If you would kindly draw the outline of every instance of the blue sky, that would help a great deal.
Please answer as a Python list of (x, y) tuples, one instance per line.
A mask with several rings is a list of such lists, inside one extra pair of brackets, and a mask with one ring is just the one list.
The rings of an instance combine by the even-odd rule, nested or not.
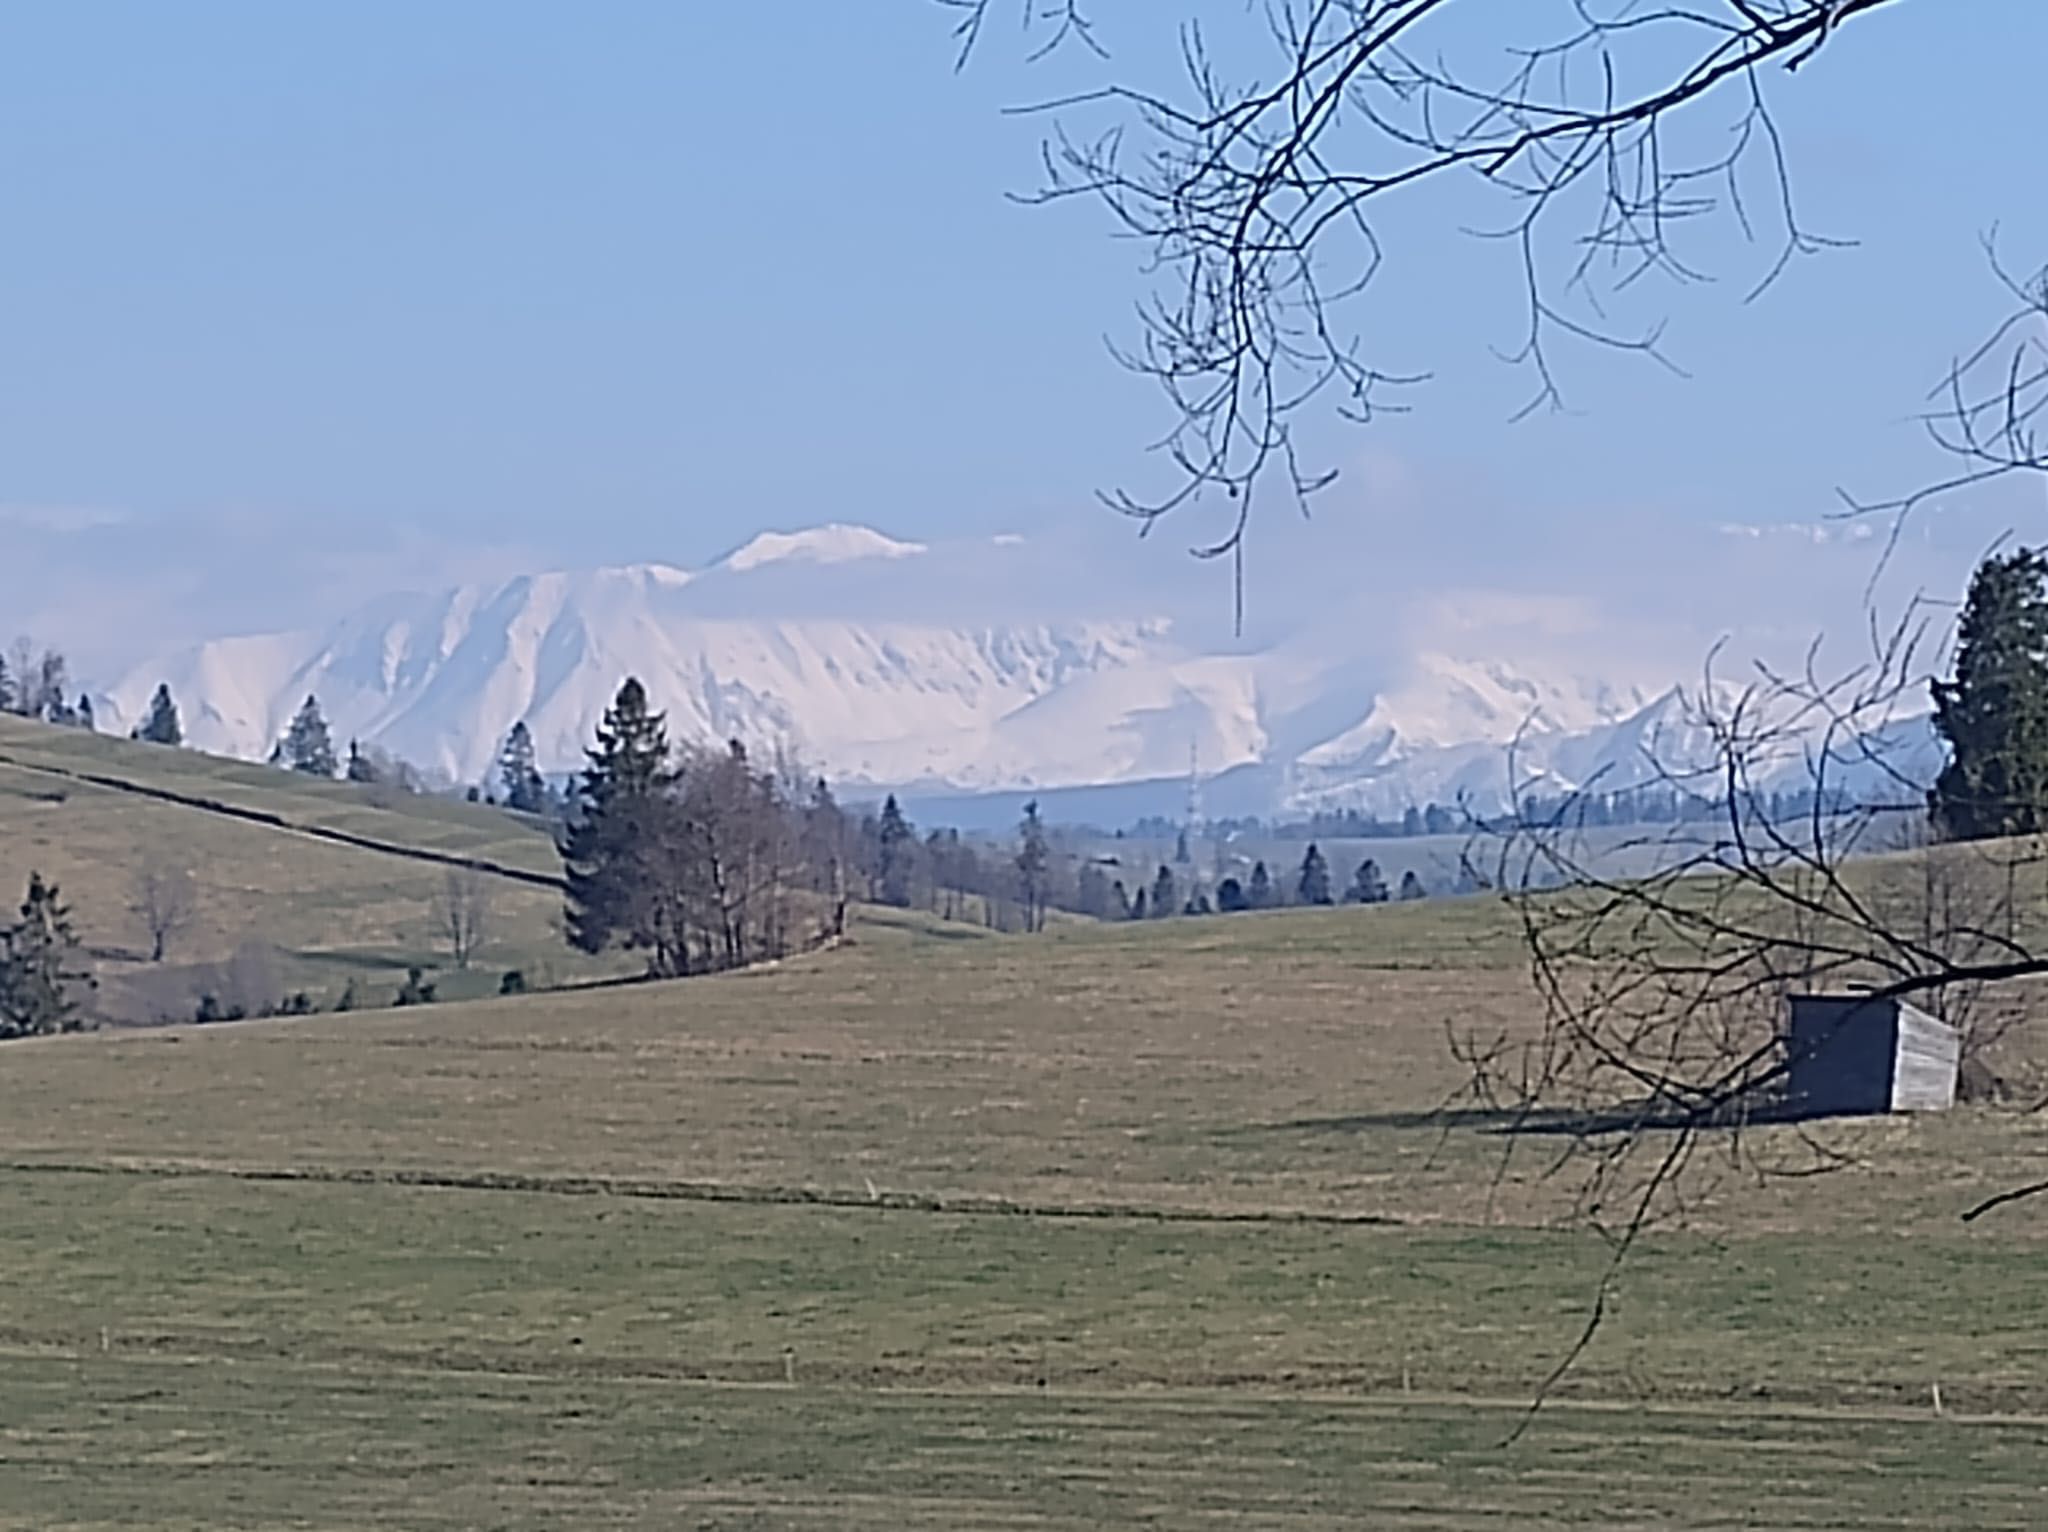
[[(1220, 600), (1215, 570), (1189, 574), (1173, 550), (1204, 530), (1190, 525), (1141, 550), (1112, 537), (1093, 491), (1144, 476), (1144, 446), (1165, 423), (1155, 396), (1105, 355), (1143, 289), (1135, 251), (1090, 207), (1025, 210), (1004, 195), (1033, 185), (1040, 126), (1000, 108), (1106, 77), (1170, 86), (1173, 14), (1243, 15), (1235, 0), (1100, 6), (1112, 65), (1074, 56), (1029, 68), (1007, 31), (956, 75), (947, 15), (924, 0), (759, 0), (741, 5), (448, 0), (281, 6), (269, 0), (74, 0), (9, 7), (0, 62), (0, 166), (11, 213), (0, 255), (0, 520), (10, 519), (0, 599), (78, 576), (176, 575), (214, 620), (271, 620), (199, 593), (269, 581), (292, 608), (351, 581), (629, 558), (698, 563), (761, 529), (844, 519), (922, 540), (1010, 531), (1077, 539), (1136, 601), (1156, 582)], [(2048, 256), (2036, 121), (2048, 9), (2032, 0), (1905, 0), (1849, 28), (1779, 99), (1808, 225), (1859, 245), (1799, 264), (1754, 304), (1740, 296), (1763, 259), (1725, 227), (1698, 251), (1725, 279), (1702, 289), (1638, 291), (1636, 318), (1662, 318), (1684, 380), (1607, 352), (1562, 353), (1571, 412), (1509, 422), (1528, 385), (1492, 355), (1516, 340), (1514, 270), (1506, 252), (1445, 227), (1470, 209), (1451, 189), (1395, 211), (1387, 283), (1352, 319), (1389, 366), (1433, 371), (1412, 415), (1366, 430), (1320, 426), (1310, 449), (1351, 472), (1307, 529), (1277, 521), (1251, 561), (1267, 591), (1353, 563), (1420, 589), (1460, 583), (1479, 548), (1549, 550), (1596, 582), (1646, 573), (1663, 547), (1722, 523), (1808, 522), (1830, 511), (1836, 485), (1881, 495), (1941, 469), (1905, 419), (1946, 362), (2000, 313), (1977, 241), (1996, 222), (2019, 265)], [(1484, 2), (1453, 46), (1490, 50)], [(1993, 504), (1992, 520), (2038, 511), (2038, 497)]]

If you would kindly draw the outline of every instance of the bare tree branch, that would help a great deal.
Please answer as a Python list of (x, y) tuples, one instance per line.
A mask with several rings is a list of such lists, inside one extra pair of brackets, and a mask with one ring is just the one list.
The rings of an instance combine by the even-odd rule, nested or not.
[[(1499, 48), (1491, 64), (1450, 60), (1451, 27), (1475, 9), (1456, 0), (1304, 0), (1266, 8), (1274, 73), (1268, 82), (1228, 78), (1197, 19), (1182, 24), (1183, 85), (1172, 95), (1118, 83), (1027, 108), (1053, 116), (1043, 185), (1023, 201), (1095, 200), (1146, 251), (1155, 286), (1141, 306), (1139, 339), (1117, 355), (1164, 390), (1173, 421), (1157, 445), (1173, 469), (1163, 492), (1112, 491), (1105, 500), (1144, 529), (1215, 494), (1226, 503), (1221, 527), (1192, 551), (1234, 561), (1241, 586), (1243, 546), (1256, 506), (1271, 494), (1302, 508), (1335, 474), (1303, 461), (1295, 430), (1305, 408), (1331, 395), (1340, 417), (1369, 422), (1423, 371), (1372, 361), (1349, 313), (1382, 272), (1385, 216), (1404, 191), (1457, 176), (1476, 178), (1505, 208), (1499, 225), (1481, 232), (1509, 247), (1518, 269), (1526, 327), (1504, 357), (1533, 376), (1525, 413), (1563, 402), (1551, 344), (1559, 337), (1663, 359), (1657, 330), (1614, 327), (1602, 300), (1654, 275), (1684, 286), (1708, 279), (1684, 249), (1686, 230), (1724, 213), (1752, 240), (1766, 236), (1742, 186), (1752, 167), (1769, 182), (1772, 255), (1758, 292), (1796, 256), (1826, 247), (1798, 218), (1788, 157), (1770, 106), (1775, 83), (1808, 63), (1843, 27), (1897, 0), (1565, 0), (1535, 9), (1551, 40)], [(1034, 58), (1072, 43), (1103, 53), (1079, 0), (941, 0), (957, 13), (962, 62), (986, 43), (996, 15), (1013, 14)], [(1718, 135), (1697, 120), (1710, 105), (1724, 110)]]
[(196, 899), (190, 873), (181, 865), (151, 857), (136, 868), (131, 881), (130, 911), (136, 918), (150, 944), (150, 962), (162, 963), (171, 940), (188, 930), (196, 914)]
[[(1708, 668), (1679, 739), (1650, 743), (1638, 782), (1712, 803), (1713, 818), (1656, 837), (1657, 869), (1640, 879), (1604, 874), (1581, 834), (1583, 795), (1570, 795), (1544, 816), (1521, 815), (1496, 842), (1500, 885), (1518, 915), (1545, 1017), (1536, 1038), (1466, 1037), (1457, 1043), (1474, 1098), (1510, 1116), (1504, 1161), (1532, 1134), (1563, 1146), (1559, 1161), (1581, 1168), (1577, 1210), (1598, 1227), (1606, 1206), (1629, 1206), (1624, 1244), (1653, 1219), (1685, 1216), (1694, 1148), (1712, 1145), (1722, 1166), (1748, 1178), (1825, 1173), (1848, 1159), (1804, 1126), (1786, 1087), (1800, 1060), (1783, 1023), (1789, 997), (1822, 989), (1923, 1002), (1962, 1033), (1966, 1061), (1983, 1061), (2025, 1012), (1992, 999), (2016, 983), (2048, 977), (2048, 852), (2037, 837), (1941, 845), (1928, 838), (1926, 785), (1898, 756), (1911, 741), (1910, 710), (1925, 693), (1919, 608), (1874, 638), (1870, 663), (1837, 677), (1822, 672), (1814, 649), (1803, 672), (1727, 685)], [(1804, 780), (1799, 817), (1779, 812), (1786, 780)]]

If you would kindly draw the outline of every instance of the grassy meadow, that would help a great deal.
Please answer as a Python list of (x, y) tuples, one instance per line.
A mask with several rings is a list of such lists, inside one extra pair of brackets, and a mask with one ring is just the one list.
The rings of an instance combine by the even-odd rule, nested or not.
[[(301, 1020), (119, 1031), (6, 1045), (0, 1065), (0, 1527), (1401, 1527), (2032, 1528), (2048, 1517), (2048, 1301), (2037, 1212), (2024, 1203), (1966, 1227), (1956, 1215), (1983, 1194), (2048, 1175), (2048, 1137), (2036, 1115), (1981, 1109), (1828, 1129), (1850, 1168), (1801, 1181), (1703, 1183), (1691, 1225), (1646, 1239), (1615, 1279), (1605, 1325), (1540, 1413), (1526, 1407), (1579, 1334), (1609, 1266), (1603, 1243), (1561, 1224), (1575, 1190), (1554, 1151), (1478, 1114), (1437, 1116), (1462, 1085), (1447, 1028), (1527, 1033), (1537, 1017), (1513, 922), (1477, 899), (999, 937), (906, 914), (866, 914), (847, 946), (740, 975)], [(433, 896), (434, 868), (72, 782), (19, 764), (48, 734), (0, 730), (0, 876), (53, 870), (96, 946), (132, 941), (101, 915), (136, 844), (197, 857), (218, 943), (263, 930), (316, 973), (428, 951), (395, 936)], [(333, 817), (368, 839), (535, 855), (547, 844), (505, 817), (442, 803), (380, 807), (342, 789), (85, 740), (101, 767), (184, 773), (198, 793)], [(492, 962), (541, 960), (553, 904), (533, 889)]]

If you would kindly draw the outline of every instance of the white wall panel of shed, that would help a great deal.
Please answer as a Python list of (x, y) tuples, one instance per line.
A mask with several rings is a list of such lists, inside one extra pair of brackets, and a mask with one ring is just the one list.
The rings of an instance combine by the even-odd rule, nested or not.
[(1946, 1110), (1954, 1105), (1960, 1062), (1960, 1035), (1954, 1028), (1910, 1006), (1902, 1003), (1898, 1007), (1896, 1052), (1890, 1103), (1892, 1111)]

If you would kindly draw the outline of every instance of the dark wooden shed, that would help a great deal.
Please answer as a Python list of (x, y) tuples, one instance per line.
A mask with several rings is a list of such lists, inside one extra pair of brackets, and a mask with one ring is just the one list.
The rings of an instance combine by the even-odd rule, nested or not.
[(1945, 1110), (1954, 1105), (1960, 1061), (1960, 1034), (1954, 1028), (1899, 999), (1850, 994), (1796, 996), (1791, 999), (1786, 1041), (1788, 1059), (1787, 1094), (1796, 1108), (1819, 1116)]

